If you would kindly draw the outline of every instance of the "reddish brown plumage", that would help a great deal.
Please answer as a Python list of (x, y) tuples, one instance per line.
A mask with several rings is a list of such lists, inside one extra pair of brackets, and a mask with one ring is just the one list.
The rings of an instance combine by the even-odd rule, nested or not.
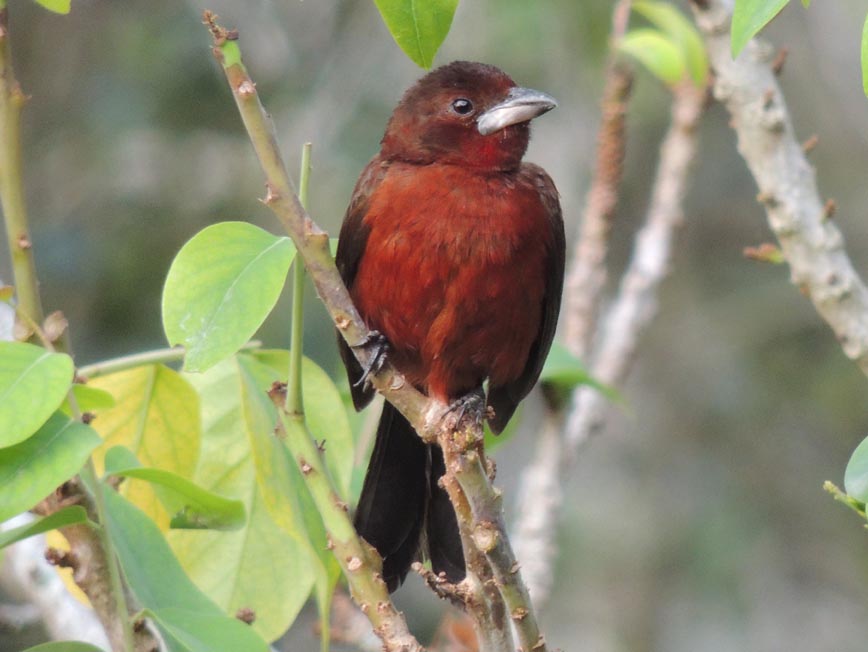
[[(369, 327), (380, 331), (390, 343), (390, 360), (419, 390), (444, 401), (456, 400), (489, 382), (488, 403), (496, 410), (491, 426), (499, 432), (538, 377), (554, 333), (562, 286), (564, 259), (563, 227), (556, 191), (548, 175), (538, 166), (520, 162), (529, 140), (529, 119), (554, 106), (549, 97), (518, 88), (501, 70), (481, 64), (457, 62), (430, 73), (407, 92), (389, 122), (379, 155), (368, 164), (357, 184), (341, 232), (337, 263), (354, 301)], [(422, 527), (427, 525), (427, 539), (435, 570), (445, 570), (452, 579), (463, 577), (463, 562), (454, 517), (436, 480), (443, 468), (439, 451), (425, 448), (399, 414), (386, 407), (356, 517), (357, 528), (386, 558), (386, 576), (392, 589), (401, 581), (416, 550)], [(344, 344), (342, 351), (351, 381), (357, 381), (363, 373)], [(358, 409), (370, 401), (371, 389), (359, 386), (352, 391)]]

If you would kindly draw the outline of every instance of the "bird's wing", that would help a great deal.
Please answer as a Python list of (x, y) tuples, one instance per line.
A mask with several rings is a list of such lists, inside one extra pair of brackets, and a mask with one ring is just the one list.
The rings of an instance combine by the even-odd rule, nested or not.
[[(343, 282), (351, 293), (359, 264), (365, 250), (370, 230), (363, 220), (369, 208), (371, 198), (385, 175), (388, 166), (378, 155), (373, 158), (362, 172), (356, 184), (341, 228), (335, 261)], [(341, 357), (347, 372), (355, 410), (360, 410), (368, 404), (374, 395), (373, 387), (358, 384), (363, 374), (363, 370), (349, 346), (338, 331), (337, 336)]]
[(495, 411), (495, 417), (489, 421), (491, 428), (496, 434), (503, 430), (519, 403), (530, 391), (538, 379), (551, 346), (557, 325), (564, 279), (565, 259), (565, 239), (563, 219), (557, 190), (552, 180), (541, 167), (525, 162), (519, 173), (535, 187), (545, 209), (547, 221), (540, 228), (550, 228), (552, 235), (552, 244), (547, 263), (546, 273), (545, 294), (543, 299), (542, 318), (538, 335), (531, 348), (523, 372), (515, 381), (489, 388), (488, 403)]

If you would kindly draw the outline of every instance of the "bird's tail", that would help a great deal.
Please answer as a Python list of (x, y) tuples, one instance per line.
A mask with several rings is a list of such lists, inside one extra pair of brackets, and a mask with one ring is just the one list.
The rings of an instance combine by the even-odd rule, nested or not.
[(424, 528), (434, 572), (444, 572), (450, 581), (457, 582), (464, 578), (464, 561), (455, 513), (445, 491), (436, 484), (444, 470), (442, 453), (437, 447), (424, 444), (407, 421), (388, 401), (384, 406), (376, 434), (376, 439), (355, 516), (355, 528), (383, 557), (383, 578), (391, 593), (402, 583), (420, 548), (420, 540)]

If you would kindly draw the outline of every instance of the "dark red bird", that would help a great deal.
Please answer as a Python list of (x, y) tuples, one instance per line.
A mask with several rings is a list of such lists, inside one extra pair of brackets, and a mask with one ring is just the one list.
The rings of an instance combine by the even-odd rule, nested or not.
[[(344, 282), (367, 325), (386, 337), (389, 359), (421, 392), (449, 403), (481, 391), (488, 379), (487, 404), (494, 409), (491, 428), (499, 433), (538, 378), (555, 332), (563, 283), (565, 240), (557, 190), (543, 168), (522, 161), (530, 136), (529, 121), (557, 106), (550, 96), (517, 86), (507, 74), (490, 65), (458, 61), (430, 72), (406, 92), (389, 121), (379, 152), (361, 173), (342, 226), (336, 260)], [(357, 531), (384, 557), (383, 575), (391, 592), (401, 583), (415, 557), (427, 553), (435, 572), (445, 572), (450, 581), (460, 581), (466, 573), (455, 513), (438, 480), (445, 470), (441, 450), (423, 443), (403, 416), (387, 403), (380, 420), (375, 444), (355, 517)], [(362, 382), (364, 372), (343, 340), (338, 338), (357, 410), (368, 404), (374, 392)]]

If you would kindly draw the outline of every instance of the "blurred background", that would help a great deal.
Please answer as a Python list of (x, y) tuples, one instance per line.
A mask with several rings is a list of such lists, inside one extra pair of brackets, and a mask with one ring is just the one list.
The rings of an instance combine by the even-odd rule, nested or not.
[[(841, 352), (832, 334), (788, 279), (787, 268), (747, 261), (741, 249), (773, 239), (721, 107), (712, 106), (703, 122), (699, 159), (671, 272), (661, 294), (661, 312), (643, 343), (621, 408), (603, 434), (584, 450), (567, 487), (555, 594), (542, 620), (551, 647), (599, 652), (865, 651), (868, 638), (868, 535), (855, 515), (836, 503), (820, 488), (827, 478), (840, 484), (849, 454), (868, 432), (867, 380)], [(376, 151), (387, 118), (403, 90), (422, 73), (395, 46), (371, 1), (301, 0), (76, 0), (70, 17), (52, 15), (30, 2), (11, 2), (12, 45), (17, 76), (31, 98), (24, 115), (25, 170), (36, 257), (46, 308), (67, 314), (78, 364), (165, 345), (160, 318), (160, 294), (168, 265), (180, 246), (201, 228), (215, 221), (245, 219), (277, 232), (278, 225), (261, 203), (263, 181), (224, 81), (211, 56), (200, 13), (207, 6), (240, 31), (246, 62), (276, 123), (289, 169), (296, 169), (302, 142), (315, 144), (310, 212), (335, 235), (357, 174)], [(555, 95), (561, 107), (536, 123), (528, 159), (547, 167), (561, 192), (569, 236), (575, 234), (589, 181), (611, 5), (602, 1), (463, 0), (436, 63), (470, 58), (500, 65), (520, 83)], [(855, 265), (868, 274), (868, 100), (862, 95), (858, 58), (863, 2), (788, 6), (767, 32), (774, 43), (791, 49), (782, 80), (800, 138), (821, 137), (813, 156), (822, 192), (839, 203), (836, 215)], [(649, 75), (639, 72), (629, 118), (627, 172), (614, 232), (613, 273), (623, 268), (645, 210), (658, 144), (668, 122), (668, 93)], [(307, 353), (343, 382), (327, 316), (309, 292), (305, 339)], [(423, 638), (434, 631), (443, 605), (411, 579), (396, 599)], [(496, 454), (508, 498), (533, 445), (532, 424)], [(314, 650), (313, 610), (307, 609), (282, 643), (284, 649)], [(270, 346), (287, 346), (287, 297), (259, 335)], [(0, 631), (0, 650), (15, 650), (40, 639), (39, 630)], [(0, 279), (10, 282), (8, 251), (0, 251)]]

